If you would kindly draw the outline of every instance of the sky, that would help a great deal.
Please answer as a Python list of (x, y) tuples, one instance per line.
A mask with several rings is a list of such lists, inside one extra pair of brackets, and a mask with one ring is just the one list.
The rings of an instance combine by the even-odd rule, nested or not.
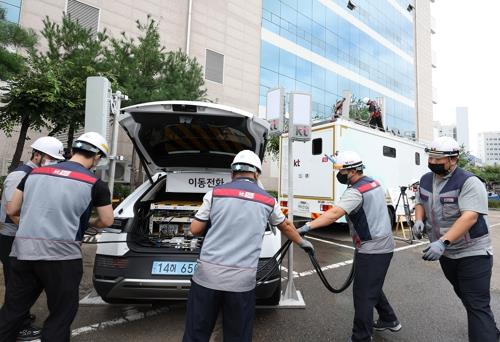
[(443, 124), (455, 124), (456, 118), (456, 107), (465, 106), (469, 108), (469, 150), (477, 154), (477, 136), (479, 132), (488, 131), (500, 131), (500, 22), (498, 18), (500, 11), (500, 0), (436, 0), (431, 6), (431, 13), (436, 20), (436, 34), (432, 34), (432, 48), (437, 54), (437, 68), (433, 69), (433, 86), (437, 88), (438, 102), (434, 107), (434, 120), (439, 120)]

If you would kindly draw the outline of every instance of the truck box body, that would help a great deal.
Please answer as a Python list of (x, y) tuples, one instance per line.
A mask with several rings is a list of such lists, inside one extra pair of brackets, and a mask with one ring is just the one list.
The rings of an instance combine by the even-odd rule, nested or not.
[[(424, 173), (428, 172), (426, 155), (424, 145), (406, 138), (396, 136), (388, 132), (384, 132), (346, 120), (336, 121), (312, 126), (312, 139), (307, 142), (294, 142), (293, 150), (294, 158), (294, 177), (293, 181), (294, 195), (294, 215), (309, 219), (314, 219), (327, 210), (339, 200), (346, 187), (337, 181), (332, 162), (337, 151), (356, 151), (362, 159), (365, 166), (364, 174), (379, 181), (386, 191), (388, 207), (394, 209), (400, 192), (399, 186), (407, 186), (415, 179), (419, 179)], [(279, 193), (280, 201), (285, 212), (287, 211), (288, 168), (288, 138), (286, 134), (280, 138), (280, 170)], [(402, 202), (398, 207), (398, 214), (403, 213)]]

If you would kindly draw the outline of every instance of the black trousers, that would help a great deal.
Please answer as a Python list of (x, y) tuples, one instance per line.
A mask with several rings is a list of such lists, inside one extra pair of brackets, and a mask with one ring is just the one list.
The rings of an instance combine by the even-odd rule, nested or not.
[(215, 290), (204, 287), (192, 281), (188, 299), (185, 330), (183, 340), (183, 342), (208, 342), (214, 328), (220, 309), (222, 309), (223, 319), (223, 336), (224, 342), (247, 342), (252, 341), (253, 324), (255, 312), (255, 289), (247, 292), (231, 292)]
[(474, 342), (494, 342), (498, 341), (499, 332), (496, 326), (495, 320), (490, 305), (490, 285), (493, 261), (493, 257), (488, 255), (482, 256), (474, 256), (455, 259), (448, 258), (444, 256), (440, 258), (440, 263), (445, 276), (452, 285), (456, 294), (461, 300), (467, 312), (469, 341)]
[(9, 279), (11, 264), (11, 258), (8, 256), (10, 255), (13, 243), (15, 237), (11, 236), (8, 236), (0, 234), (0, 261), (2, 262), (3, 268), (3, 273), (4, 277), (5, 283), (6, 286), (9, 280)]
[(25, 317), (44, 289), (46, 293), (49, 315), (44, 323), (42, 331), (42, 342), (62, 342), (70, 340), (70, 326), (77, 312), (79, 299), (79, 286), (83, 272), (82, 259), (58, 261), (25, 261), (12, 259), (11, 275), (6, 291), (6, 295), (4, 304), (0, 311), (0, 342), (14, 342)]
[(386, 130), (384, 129), (381, 116), (377, 116), (377, 117), (372, 116), (370, 119), (369, 124), (372, 128), (378, 127), (379, 130), (384, 131)]
[(370, 341), (373, 331), (373, 308), (377, 310), (380, 320), (388, 322), (392, 322), (397, 320), (395, 313), (388, 301), (382, 289), (387, 271), (394, 253), (380, 254), (369, 254), (357, 253), (355, 261), (355, 274), (353, 284), (353, 298), (355, 310), (353, 328), (352, 341)]

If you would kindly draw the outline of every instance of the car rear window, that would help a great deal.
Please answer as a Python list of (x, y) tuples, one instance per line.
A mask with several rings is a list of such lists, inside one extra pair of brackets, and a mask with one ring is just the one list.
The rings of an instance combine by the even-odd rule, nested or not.
[(142, 113), (134, 114), (134, 119), (142, 125), (139, 134), (140, 141), (158, 166), (183, 166), (229, 167), (234, 155), (244, 149), (255, 150), (255, 142), (252, 136), (248, 131), (246, 119), (229, 117), (183, 114)]

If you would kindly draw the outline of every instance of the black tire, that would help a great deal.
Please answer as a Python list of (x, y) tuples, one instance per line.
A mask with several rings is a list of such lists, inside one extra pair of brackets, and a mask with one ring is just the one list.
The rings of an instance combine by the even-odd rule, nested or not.
[(279, 284), (271, 296), (267, 298), (257, 299), (256, 304), (256, 305), (269, 306), (275, 306), (279, 304), (281, 296), (281, 282), (280, 280)]

